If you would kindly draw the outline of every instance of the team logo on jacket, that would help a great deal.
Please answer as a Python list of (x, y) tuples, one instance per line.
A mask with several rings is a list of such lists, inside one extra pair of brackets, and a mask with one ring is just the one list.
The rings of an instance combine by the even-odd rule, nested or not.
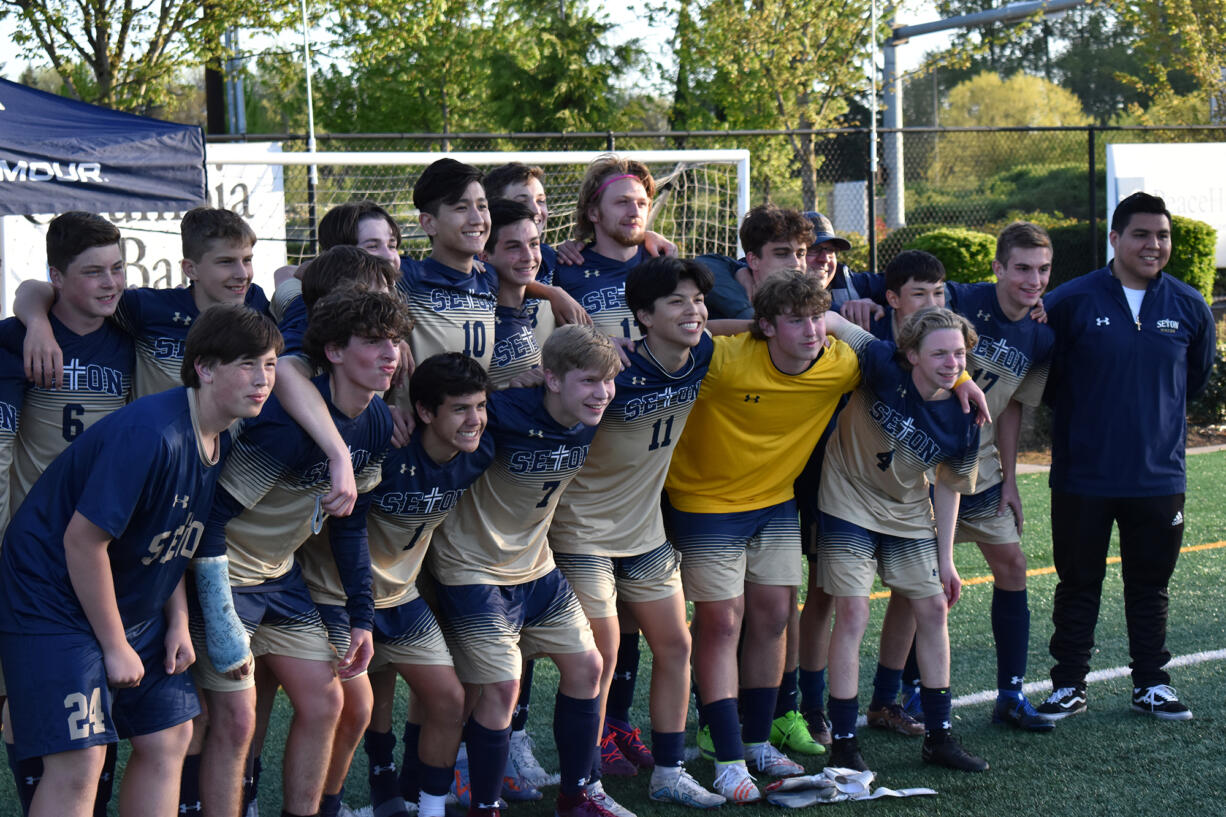
[(1167, 334), (1173, 334), (1179, 331), (1179, 321), (1167, 318), (1169, 319), (1162, 319), (1156, 322), (1156, 328), (1161, 332)]

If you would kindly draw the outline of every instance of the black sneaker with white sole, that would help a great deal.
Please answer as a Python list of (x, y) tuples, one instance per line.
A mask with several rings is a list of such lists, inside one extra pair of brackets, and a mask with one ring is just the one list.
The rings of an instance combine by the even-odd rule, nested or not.
[(1084, 687), (1062, 687), (1054, 690), (1046, 700), (1036, 708), (1037, 714), (1044, 718), (1053, 721), (1086, 711), (1086, 692)]
[(1193, 718), (1193, 714), (1186, 705), (1179, 701), (1176, 691), (1168, 685), (1161, 684), (1147, 687), (1133, 689), (1132, 700), (1132, 710), (1164, 720), (1189, 720)]

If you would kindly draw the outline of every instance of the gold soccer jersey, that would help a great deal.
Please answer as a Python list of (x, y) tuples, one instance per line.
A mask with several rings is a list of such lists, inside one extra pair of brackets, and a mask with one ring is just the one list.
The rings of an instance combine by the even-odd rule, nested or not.
[[(226, 522), (225, 533), (232, 586), (254, 586), (283, 575), (293, 567), (295, 552), (310, 536), (317, 509), (317, 498), (331, 490), (327, 458), (273, 397), (258, 418), (246, 422), (236, 430), (234, 446), (221, 475), (220, 486), (245, 509)], [(391, 421), (386, 406), (376, 397), (363, 413), (352, 419), (332, 408), (332, 418), (349, 447), (359, 494), (372, 490), (381, 479), (381, 465), (391, 432)], [(326, 374), (313, 380), (329, 400)]]
[(827, 446), (819, 494), (819, 506), (823, 512), (879, 533), (906, 538), (926, 538), (934, 536), (934, 521), (926, 471), (935, 467), (937, 480), (963, 494), (975, 492), (979, 442), (972, 416), (963, 414), (956, 398), (925, 402), (917, 393), (909, 373), (896, 360), (896, 347), (888, 341), (876, 341), (869, 334), (853, 327), (845, 338), (859, 352), (863, 381), (843, 410)]
[(678, 372), (664, 372), (640, 350), (630, 356), (631, 365), (616, 377), (616, 395), (607, 409), (594, 439), (585, 465), (568, 488), (564, 500), (558, 508), (548, 536), (554, 552), (620, 557), (651, 552), (666, 540), (660, 508), (660, 496), (675, 444), (681, 437), (713, 354), (714, 344), (705, 334), (685, 365)]
[(561, 495), (584, 464), (596, 428), (579, 425), (565, 429), (550, 416), (543, 403), (544, 389), (509, 389), (489, 396), (487, 434), (493, 437), (496, 458), (436, 531), (427, 562), (436, 581), (446, 585), (490, 584), (515, 585), (539, 579), (555, 568), (546, 535)]
[[(374, 492), (367, 522), (374, 604), (377, 609), (397, 607), (418, 597), (416, 581), (435, 530), (493, 458), (493, 441), (486, 435), (476, 452), (470, 453), (459, 452), (447, 463), (435, 463), (424, 450), (419, 430), (405, 447), (393, 450), (384, 461), (382, 480)], [(315, 600), (327, 604), (344, 604), (346, 598), (326, 536), (316, 534), (299, 554), (305, 577)]]
[(685, 431), (677, 445), (665, 485), (671, 503), (678, 510), (695, 513), (740, 512), (768, 507), (792, 499), (794, 484), (843, 395), (859, 383), (859, 367), (853, 350), (842, 341), (832, 340), (809, 369), (797, 375), (783, 374), (771, 362), (766, 342), (745, 334), (715, 339), (714, 357)]

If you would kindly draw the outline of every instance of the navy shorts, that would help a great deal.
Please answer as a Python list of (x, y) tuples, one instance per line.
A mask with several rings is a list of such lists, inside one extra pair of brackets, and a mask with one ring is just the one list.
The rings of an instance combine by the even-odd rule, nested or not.
[(162, 731), (195, 718), (201, 711), (191, 674), (166, 675), (164, 668), (166, 623), (161, 615), (126, 630), (127, 640), (143, 661), (144, 677), (136, 688), (109, 689), (102, 650), (93, 633), (0, 634), (0, 660), (4, 664), (16, 755), (21, 759), (83, 749)]

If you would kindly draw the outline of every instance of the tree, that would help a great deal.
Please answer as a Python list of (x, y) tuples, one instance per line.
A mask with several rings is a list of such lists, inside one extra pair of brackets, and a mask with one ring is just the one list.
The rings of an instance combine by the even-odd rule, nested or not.
[[(1141, 58), (1143, 68), (1124, 78), (1135, 87), (1144, 90), (1156, 101), (1175, 108), (1175, 97), (1199, 91), (1216, 104), (1220, 117), (1226, 118), (1226, 36), (1226, 0), (1112, 0), (1112, 5), (1123, 20), (1137, 30), (1140, 35), (1135, 47)], [(1179, 88), (1181, 74), (1191, 78), (1193, 88)]]
[[(676, 22), (677, 67), (672, 122), (678, 128), (782, 129), (797, 130), (830, 127), (848, 110), (848, 99), (866, 93), (870, 10), (868, 0), (712, 0), (700, 5), (694, 0), (681, 0)], [(784, 144), (773, 142), (755, 149), (755, 184), (770, 195), (772, 184), (787, 178), (799, 179), (799, 204), (812, 209), (816, 203), (818, 162), (813, 136), (792, 133)]]
[(613, 26), (596, 18), (584, 0), (502, 0), (492, 3), (469, 0), (365, 0), (336, 4), (336, 18), (330, 30), (344, 62), (317, 74), (321, 95), (326, 94), (330, 105), (317, 114), (321, 128), (352, 131), (440, 132), (565, 131), (607, 128), (613, 115), (613, 80), (633, 62), (638, 51), (632, 47), (612, 47), (607, 43)]
[[(941, 111), (941, 125), (952, 127), (1033, 127), (1089, 124), (1089, 120), (1074, 93), (1040, 77), (1019, 73), (1005, 81), (988, 70), (952, 89)], [(936, 180), (950, 181), (983, 179), (1012, 167), (1025, 164), (1047, 164), (1075, 160), (1084, 153), (1084, 140), (1068, 141), (1053, 133), (988, 132), (984, 133), (947, 133), (940, 136), (938, 157), (934, 161), (929, 174)]]
[(285, 0), (254, 4), (238, 0), (209, 0), (204, 8), (189, 0), (159, 0), (158, 4), (116, 0), (0, 0), (0, 16), (15, 24), (14, 40), (27, 60), (47, 60), (71, 96), (89, 102), (143, 114), (154, 113), (171, 102), (175, 85), (184, 70), (224, 56), (220, 36), (223, 30), (236, 25), (276, 30), (287, 21)]

